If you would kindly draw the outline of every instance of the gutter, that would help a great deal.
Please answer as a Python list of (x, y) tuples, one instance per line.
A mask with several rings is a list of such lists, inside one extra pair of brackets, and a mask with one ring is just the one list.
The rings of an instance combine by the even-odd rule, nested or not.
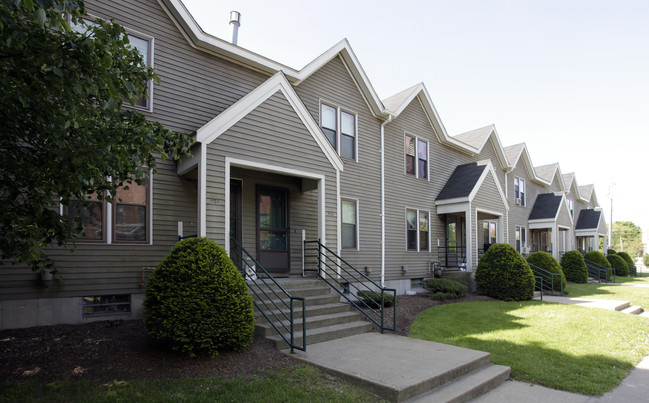
[(380, 188), (381, 210), (380, 217), (381, 215), (381, 286), (385, 287), (385, 252), (386, 248), (385, 243), (385, 155), (384, 151), (385, 133), (384, 126), (392, 121), (392, 115), (388, 113), (388, 119), (381, 124), (380, 129)]

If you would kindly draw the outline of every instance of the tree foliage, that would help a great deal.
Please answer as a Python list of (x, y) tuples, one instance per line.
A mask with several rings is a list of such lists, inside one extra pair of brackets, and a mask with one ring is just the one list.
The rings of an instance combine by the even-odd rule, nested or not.
[(68, 205), (93, 193), (109, 201), (119, 186), (133, 182), (143, 184), (149, 172), (156, 173), (156, 158), (175, 158), (189, 153), (190, 139), (186, 136), (166, 130), (160, 123), (148, 121), (143, 114), (131, 108), (122, 108), (123, 102), (133, 104), (143, 94), (149, 81), (158, 81), (154, 71), (148, 67), (136, 49), (130, 46), (126, 30), (114, 22), (97, 19), (91, 23), (83, 19), (85, 12), (82, 0), (9, 0), (0, 3), (0, 97), (0, 246), (3, 260), (28, 263), (35, 269), (53, 266), (53, 262), (44, 251), (48, 245), (73, 246), (81, 229), (80, 219), (70, 220), (60, 215), (59, 204)]
[(644, 246), (642, 242), (642, 228), (629, 221), (618, 221), (613, 223), (612, 240), (612, 248), (618, 251), (624, 251), (633, 257), (638, 257), (643, 255), (644, 251)]

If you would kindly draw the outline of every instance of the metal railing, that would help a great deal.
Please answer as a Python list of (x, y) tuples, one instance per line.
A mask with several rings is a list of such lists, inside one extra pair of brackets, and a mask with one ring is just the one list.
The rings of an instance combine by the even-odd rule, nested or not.
[(604, 283), (608, 283), (612, 278), (612, 282), (615, 282), (615, 272), (613, 268), (605, 267), (587, 259), (584, 259), (586, 265), (588, 270), (588, 276), (591, 282), (601, 283), (603, 279)]
[(466, 268), (466, 246), (437, 246), (437, 261), (441, 263), (445, 267), (453, 267)]
[[(296, 349), (306, 352), (306, 321), (305, 298), (293, 296), (288, 292), (268, 273), (264, 267), (249, 254), (237, 240), (231, 237), (230, 240), (231, 244), (230, 253), (231, 259), (243, 275), (250, 290), (253, 295), (253, 303), (258, 310), (289, 346), (292, 354)], [(295, 343), (295, 332), (302, 332), (302, 344)], [(296, 316), (301, 318), (301, 329), (296, 329)], [(300, 301), (296, 307), (295, 301)]]
[[(383, 287), (358, 270), (320, 242), (320, 240), (314, 241), (304, 241), (304, 255), (309, 269), (305, 271), (315, 271), (319, 277), (341, 296), (381, 329), (382, 334), (385, 330), (396, 331), (396, 318), (397, 302), (396, 289)], [(392, 326), (388, 327), (385, 323), (384, 309), (386, 304), (386, 295), (394, 305)]]
[(554, 273), (540, 267), (532, 264), (528, 262), (528, 263), (534, 274), (535, 278), (541, 278), (541, 284), (542, 290), (541, 294), (543, 294), (543, 290), (550, 292), (550, 295), (563, 295), (563, 278), (562, 274), (558, 273)]

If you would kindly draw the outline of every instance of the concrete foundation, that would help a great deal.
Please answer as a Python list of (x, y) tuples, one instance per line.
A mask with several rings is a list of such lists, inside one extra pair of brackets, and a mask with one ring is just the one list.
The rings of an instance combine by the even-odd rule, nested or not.
[(41, 299), (11, 300), (0, 302), (0, 330), (64, 324), (79, 324), (97, 321), (114, 320), (123, 320), (140, 319), (144, 317), (143, 300), (145, 294), (131, 294), (131, 312), (92, 316), (83, 316), (83, 304), (82, 297), (53, 298)]

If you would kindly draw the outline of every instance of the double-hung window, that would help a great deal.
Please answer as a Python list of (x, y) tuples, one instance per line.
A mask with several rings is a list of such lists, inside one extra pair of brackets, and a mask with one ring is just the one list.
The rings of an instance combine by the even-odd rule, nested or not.
[(430, 225), (429, 216), (429, 212), (424, 210), (408, 209), (406, 211), (406, 236), (407, 250), (412, 251), (430, 251), (430, 239), (429, 232)]
[(519, 226), (515, 226), (515, 242), (516, 250), (521, 253), (527, 253), (527, 247), (526, 240), (527, 236), (526, 231), (526, 227)]
[(62, 206), (62, 214), (71, 217), (77, 217), (81, 219), (82, 229), (78, 236), (80, 242), (121, 243), (148, 243), (150, 239), (150, 193), (149, 178), (141, 185), (134, 182), (125, 184), (118, 188), (112, 203), (108, 203), (105, 199), (100, 200), (94, 193), (87, 196), (85, 200), (74, 202), (67, 206)]
[(358, 249), (358, 211), (357, 207), (358, 205), (356, 200), (346, 199), (341, 200), (342, 216), (342, 248), (347, 249)]
[(567, 199), (568, 206), (570, 213), (571, 217), (575, 218), (574, 217), (574, 200), (570, 199)]
[(346, 111), (338, 107), (325, 103), (320, 103), (320, 126), (327, 139), (341, 157), (346, 159), (357, 160), (357, 118), (356, 114)]
[[(143, 58), (146, 67), (153, 67), (153, 38), (142, 34), (128, 30), (128, 37), (130, 46), (137, 50)], [(152, 83), (150, 80), (146, 85), (145, 93), (136, 100), (134, 107), (138, 109), (142, 109), (152, 111), (153, 87)]]
[(526, 192), (526, 181), (515, 176), (514, 181), (514, 188), (515, 204), (517, 205), (526, 206), (526, 202), (525, 198)]
[(428, 179), (428, 143), (425, 141), (413, 136), (406, 134), (405, 137), (405, 170), (406, 174), (421, 178)]
[(483, 221), (483, 235), (484, 251), (486, 251), (489, 246), (497, 242), (497, 223), (493, 221)]

